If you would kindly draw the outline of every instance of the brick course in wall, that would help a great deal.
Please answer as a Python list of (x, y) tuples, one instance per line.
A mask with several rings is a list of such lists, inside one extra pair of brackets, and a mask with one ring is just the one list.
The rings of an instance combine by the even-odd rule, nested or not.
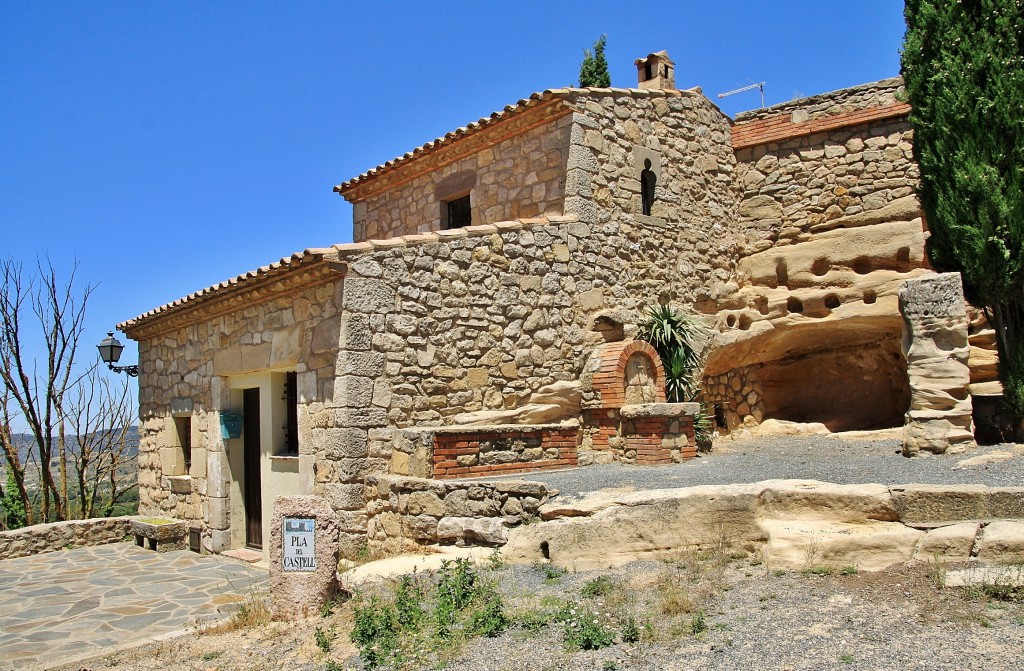
[(875, 107), (804, 121), (795, 121), (792, 114), (784, 114), (770, 118), (738, 123), (732, 128), (732, 145), (736, 150), (753, 146), (792, 139), (882, 120), (908, 116), (911, 106), (902, 102), (883, 107)]
[[(489, 429), (482, 427), (477, 431), (447, 433), (440, 430), (435, 434), (432, 461), (434, 478), (443, 479), (508, 474), (577, 466), (578, 429), (574, 427), (560, 428), (540, 428), (536, 429), (511, 427)], [(500, 455), (501, 460), (494, 459)]]

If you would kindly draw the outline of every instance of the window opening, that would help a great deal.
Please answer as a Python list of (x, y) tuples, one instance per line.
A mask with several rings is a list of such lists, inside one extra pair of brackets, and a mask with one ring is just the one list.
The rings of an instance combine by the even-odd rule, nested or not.
[(642, 214), (649, 216), (651, 215), (655, 197), (655, 190), (657, 177), (652, 169), (652, 164), (650, 159), (645, 159), (644, 164), (644, 168), (641, 173)]
[(175, 423), (178, 436), (178, 440), (183, 460), (186, 475), (190, 469), (192, 458), (192, 439), (191, 416), (175, 417)]
[(284, 427), (284, 449), (282, 455), (298, 455), (298, 411), (297, 372), (287, 372), (285, 381), (283, 400), (286, 406), (286, 423)]
[(464, 227), (471, 225), (471, 210), (470, 195), (465, 196), (447, 202), (447, 228), (452, 229)]

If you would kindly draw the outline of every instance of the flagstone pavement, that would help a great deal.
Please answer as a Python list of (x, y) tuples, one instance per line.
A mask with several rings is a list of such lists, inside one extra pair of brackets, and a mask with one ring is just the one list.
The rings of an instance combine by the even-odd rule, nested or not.
[(0, 561), (0, 670), (42, 668), (99, 655), (131, 643), (165, 635), (205, 622), (224, 618), (248, 596), (266, 589), (267, 571), (215, 555), (203, 556), (187, 551), (157, 553), (125, 542), (101, 546), (81, 548)]

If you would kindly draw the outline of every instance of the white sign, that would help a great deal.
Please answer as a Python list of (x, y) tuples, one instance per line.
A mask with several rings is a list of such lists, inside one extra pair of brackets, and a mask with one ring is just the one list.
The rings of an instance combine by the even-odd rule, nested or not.
[(283, 522), (283, 551), (283, 569), (287, 572), (311, 572), (316, 570), (315, 547), (315, 519), (307, 519), (285, 518)]

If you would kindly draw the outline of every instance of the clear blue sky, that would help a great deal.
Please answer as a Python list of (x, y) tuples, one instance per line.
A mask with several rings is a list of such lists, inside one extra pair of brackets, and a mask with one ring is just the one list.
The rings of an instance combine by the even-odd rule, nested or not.
[[(114, 324), (194, 291), (305, 248), (351, 241), (351, 210), (331, 186), (539, 90), (575, 84), (583, 50), (605, 32), (613, 86), (635, 86), (635, 58), (664, 48), (677, 63), (677, 86), (701, 86), (708, 97), (763, 80), (768, 104), (897, 75), (903, 31), (902, 2), (887, 0), (584, 2), (47, 2), (0, 2), (0, 255), (31, 263), (45, 253), (65, 273), (77, 258), (80, 281), (98, 285), (88, 310), (85, 357)], [(720, 101), (728, 115), (760, 105), (754, 90)], [(134, 343), (128, 342), (123, 362), (135, 362)]]

